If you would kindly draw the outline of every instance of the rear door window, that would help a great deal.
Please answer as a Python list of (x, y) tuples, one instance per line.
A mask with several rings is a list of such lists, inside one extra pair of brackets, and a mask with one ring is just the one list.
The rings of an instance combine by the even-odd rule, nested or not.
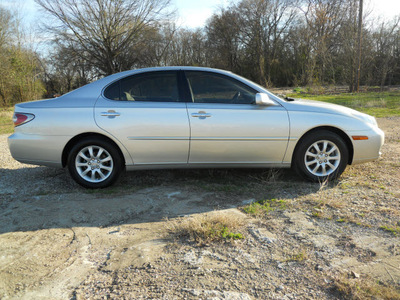
[(107, 87), (104, 93), (105, 97), (112, 100), (131, 101), (167, 102), (178, 102), (179, 100), (177, 72), (173, 71), (168, 71), (166, 72), (154, 72), (139, 74), (127, 77), (120, 80)]

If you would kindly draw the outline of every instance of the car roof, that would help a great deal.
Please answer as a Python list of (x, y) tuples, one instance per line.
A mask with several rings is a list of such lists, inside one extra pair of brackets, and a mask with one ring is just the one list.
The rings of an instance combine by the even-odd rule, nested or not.
[(252, 82), (229, 71), (211, 68), (204, 67), (184, 66), (168, 66), (166, 67), (153, 67), (130, 70), (125, 71), (113, 74), (95, 81), (77, 89), (70, 92), (62, 96), (62, 98), (66, 99), (70, 98), (71, 99), (79, 97), (79, 99), (92, 98), (96, 95), (99, 96), (104, 88), (113, 82), (123, 78), (129, 76), (142, 73), (158, 71), (175, 71), (180, 70), (189, 71), (199, 71), (210, 72), (228, 75), (228, 76), (233, 77), (247, 84), (251, 85)]

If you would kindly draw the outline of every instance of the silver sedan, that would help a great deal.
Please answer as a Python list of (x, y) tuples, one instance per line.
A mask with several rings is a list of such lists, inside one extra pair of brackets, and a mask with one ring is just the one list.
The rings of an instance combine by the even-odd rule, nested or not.
[(293, 167), (301, 177), (314, 181), (322, 181), (337, 178), (348, 164), (355, 164), (378, 159), (385, 135), (378, 127), (375, 118), (345, 107), (320, 102), (279, 98), (262, 87), (244, 78), (230, 72), (207, 68), (185, 67), (165, 67), (133, 70), (111, 75), (54, 99), (15, 104), (14, 118), (15, 132), (8, 140), (11, 153), (16, 160), (24, 163), (56, 167), (67, 167), (73, 179), (79, 184), (88, 188), (104, 188), (114, 183), (124, 169), (131, 170), (172, 168), (249, 167)]

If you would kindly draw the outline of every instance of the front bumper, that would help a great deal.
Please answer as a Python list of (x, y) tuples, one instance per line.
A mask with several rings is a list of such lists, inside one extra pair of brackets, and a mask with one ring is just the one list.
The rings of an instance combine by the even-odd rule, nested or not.
[[(379, 158), (381, 154), (381, 149), (384, 143), (384, 139), (385, 135), (383, 131), (377, 127), (374, 127), (367, 131), (353, 131), (349, 132), (350, 137), (352, 140), (354, 150), (354, 154), (352, 164), (357, 164), (361, 163), (375, 160)], [(353, 140), (351, 136), (367, 136), (369, 140)]]

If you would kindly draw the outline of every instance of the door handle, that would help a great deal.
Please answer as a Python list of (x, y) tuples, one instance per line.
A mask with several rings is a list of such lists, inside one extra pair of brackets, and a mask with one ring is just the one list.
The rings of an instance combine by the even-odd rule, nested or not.
[(109, 118), (114, 118), (121, 115), (120, 114), (120, 113), (114, 111), (116, 110), (108, 110), (107, 112), (103, 112), (102, 111), (101, 116), (105, 116)]
[(193, 118), (194, 117), (198, 117), (200, 119), (204, 119), (212, 116), (212, 114), (204, 112), (205, 111), (200, 111), (197, 113), (193, 113), (191, 114)]

